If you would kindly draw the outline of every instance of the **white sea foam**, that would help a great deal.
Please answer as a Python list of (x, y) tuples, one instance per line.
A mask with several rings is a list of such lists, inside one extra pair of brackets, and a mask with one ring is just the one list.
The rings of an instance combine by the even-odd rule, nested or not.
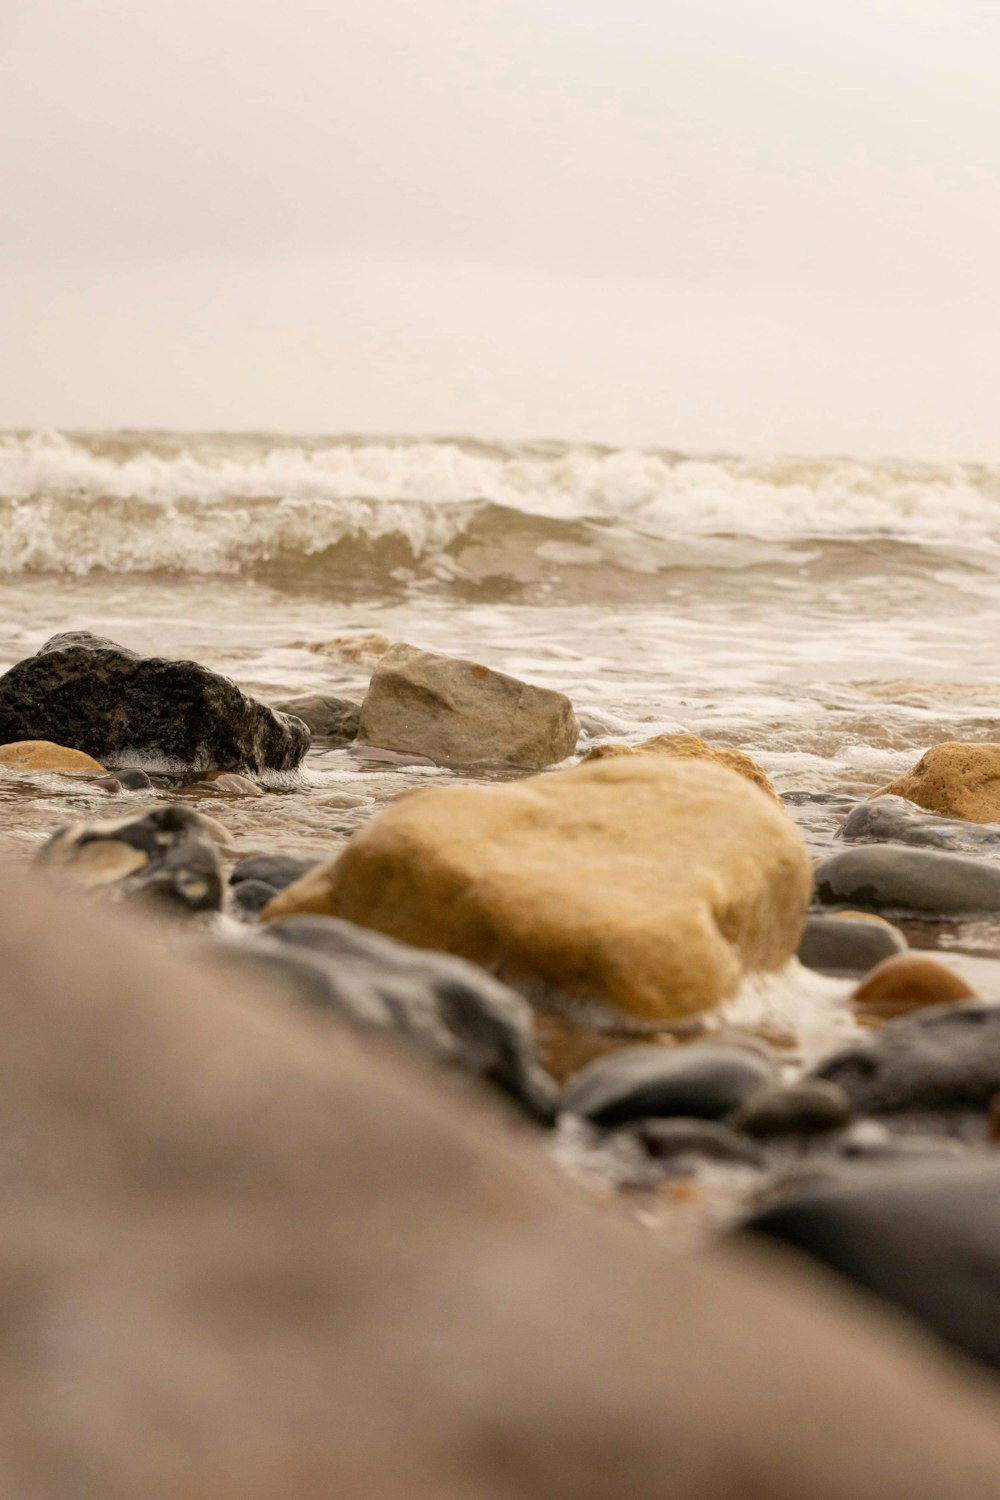
[(442, 561), (444, 551), (487, 523), (493, 548), (519, 520), (540, 530), (531, 543), (536, 556), (556, 567), (596, 561), (637, 573), (683, 564), (743, 565), (731, 537), (781, 545), (806, 539), (887, 539), (936, 547), (948, 553), (1000, 549), (1000, 469), (800, 460), (697, 459), (650, 452), (557, 446), (492, 448), (455, 441), (333, 441), (120, 434), (71, 438), (57, 433), (0, 435), (0, 571), (236, 573), (276, 559), (312, 558), (346, 542), (398, 540), (417, 562)]

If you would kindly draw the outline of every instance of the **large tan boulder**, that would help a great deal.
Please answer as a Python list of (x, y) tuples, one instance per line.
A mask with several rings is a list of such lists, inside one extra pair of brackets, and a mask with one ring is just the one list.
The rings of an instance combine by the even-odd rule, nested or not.
[(141, 926), (46, 893), (18, 869), (0, 877), (0, 1260), (6, 1304), (0, 1327), (0, 1494), (22, 1500), (444, 1500), (803, 1500), (994, 1500), (1000, 1466), (1000, 1384), (951, 1359), (907, 1325), (775, 1249), (674, 1258), (648, 1234), (569, 1193), (540, 1149), (475, 1096), (312, 1014), (160, 953)]
[(105, 767), (85, 753), (44, 740), (23, 740), (0, 745), (0, 766), (21, 770), (30, 770), (46, 772), (79, 772), (104, 773)]
[(566, 695), (524, 683), (474, 662), (400, 645), (394, 646), (379, 659), (362, 706), (357, 740), (385, 749), (426, 756), (441, 765), (504, 765), (535, 771), (565, 759), (575, 748), (579, 731), (572, 705)]
[(912, 769), (871, 795), (878, 797), (888, 795), (900, 796), (931, 812), (981, 823), (1000, 821), (1000, 744), (947, 742), (928, 749)]
[(732, 772), (706, 762), (646, 755), (612, 758), (502, 786), (427, 789), (403, 797), (352, 839), (339, 860), (318, 867), (271, 901), (263, 919), (303, 912), (335, 914), (424, 947), (439, 948), (470, 958), (516, 982), (536, 983), (644, 1020), (670, 1019), (706, 1009), (736, 991), (745, 973), (779, 968), (796, 951), (812, 886), (810, 863), (798, 831), (778, 804)]
[(776, 795), (769, 779), (760, 765), (748, 754), (732, 747), (715, 745), (694, 734), (674, 733), (659, 735), (635, 745), (613, 742), (596, 745), (583, 759), (589, 761), (639, 754), (657, 754), (667, 756), (708, 760), (732, 770), (746, 778), (772, 796)]

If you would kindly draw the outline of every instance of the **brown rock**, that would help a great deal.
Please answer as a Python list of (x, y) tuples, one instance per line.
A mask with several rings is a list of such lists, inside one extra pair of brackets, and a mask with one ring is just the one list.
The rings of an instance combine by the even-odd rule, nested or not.
[(745, 1247), (695, 1259), (668, 1255), (652, 1237), (573, 1198), (536, 1151), (465, 1094), (357, 1037), (158, 951), (140, 928), (43, 892), (18, 870), (0, 879), (0, 1248), (8, 1306), (0, 1327), (0, 1493), (21, 1500), (329, 1500), (608, 1500), (736, 1500), (994, 1500), (1000, 1463), (1000, 1388), (788, 1254)]
[(811, 868), (799, 833), (778, 805), (731, 772), (706, 762), (642, 755), (608, 759), (514, 784), (428, 789), (401, 798), (354, 837), (338, 861), (319, 866), (274, 899), (263, 913), (264, 920), (300, 912), (335, 914), (422, 946), (458, 953), (517, 981), (545, 986), (647, 1020), (668, 1020), (713, 1006), (736, 990), (745, 972), (777, 969), (795, 952), (811, 890)]
[(980, 823), (1000, 821), (1000, 744), (948, 742), (933, 747), (926, 752), (912, 769), (871, 796), (894, 795), (903, 797), (930, 812)]
[(975, 997), (975, 992), (958, 974), (935, 959), (916, 953), (905, 953), (885, 959), (869, 972), (851, 997), (856, 1005), (890, 1015), (928, 1006)]
[(264, 795), (262, 788), (254, 781), (240, 773), (226, 772), (218, 772), (210, 775), (205, 779), (212, 785), (214, 790), (233, 796), (260, 796)]
[(709, 760), (725, 767), (746, 778), (772, 796), (776, 796), (773, 786), (766, 774), (751, 756), (735, 748), (711, 744), (695, 734), (662, 734), (633, 746), (621, 743), (607, 743), (595, 746), (584, 758), (584, 762), (638, 754), (655, 754), (680, 758), (692, 758)]
[(82, 752), (43, 740), (22, 740), (0, 745), (0, 766), (45, 772), (76, 772), (103, 773), (106, 768), (90, 756)]
[(893, 924), (883, 917), (874, 913), (845, 909), (828, 912), (830, 920), (862, 921), (886, 927), (893, 931), (897, 931)]
[(566, 758), (575, 748), (579, 731), (571, 703), (565, 695), (524, 683), (479, 664), (398, 644), (379, 659), (362, 706), (358, 741), (393, 751), (425, 755), (438, 764), (464, 766), (482, 764), (505, 765), (538, 770)]

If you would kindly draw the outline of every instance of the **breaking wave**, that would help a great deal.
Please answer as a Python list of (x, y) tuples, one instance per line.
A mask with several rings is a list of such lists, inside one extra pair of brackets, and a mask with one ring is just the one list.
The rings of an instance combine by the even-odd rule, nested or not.
[(0, 435), (0, 573), (249, 574), (288, 584), (340, 580), (369, 588), (417, 583), (478, 586), (504, 579), (529, 586), (571, 572), (598, 568), (636, 576), (702, 565), (743, 568), (793, 555), (808, 544), (891, 543), (977, 564), (1000, 555), (1000, 469), (978, 466), (783, 459), (697, 458), (668, 453), (548, 444), (494, 446), (462, 440), (289, 439), (271, 436), (12, 433)]

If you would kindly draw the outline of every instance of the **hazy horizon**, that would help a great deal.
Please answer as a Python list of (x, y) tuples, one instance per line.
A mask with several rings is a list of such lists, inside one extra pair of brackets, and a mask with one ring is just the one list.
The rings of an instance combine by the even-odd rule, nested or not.
[(1000, 462), (1000, 333), (995, 286), (1000, 254), (1000, 100), (994, 78), (1000, 15), (970, 0), (849, 0), (833, 14), (770, 0), (750, 11), (731, 0), (708, 0), (700, 9), (649, 0), (380, 0), (336, 10), (312, 0), (180, 0), (164, 14), (109, 0), (9, 0), (0, 17), (0, 272), (6, 285), (0, 426), (86, 430), (142, 428), (575, 441), (697, 452), (771, 452)]

